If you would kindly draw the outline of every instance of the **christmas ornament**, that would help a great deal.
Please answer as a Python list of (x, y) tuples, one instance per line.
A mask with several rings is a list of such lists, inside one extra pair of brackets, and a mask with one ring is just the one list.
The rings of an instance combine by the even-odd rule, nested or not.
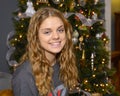
[(99, 1), (100, 0), (94, 0), (94, 4), (96, 5)]
[(96, 38), (99, 39), (101, 38), (101, 34), (99, 32), (97, 35), (96, 33)]
[(83, 48), (82, 55), (82, 60), (86, 59), (85, 58), (85, 50)]
[(75, 45), (76, 43), (77, 45), (78, 41), (79, 34), (77, 30), (75, 30), (72, 35), (73, 36), (72, 40)]
[(82, 50), (84, 45), (83, 40), (83, 36), (80, 36), (79, 41), (80, 41), (79, 46), (79, 50)]
[(61, 0), (51, 0), (56, 4), (60, 4)]
[(96, 13), (94, 12), (92, 16), (93, 21), (94, 20), (98, 20), (96, 19), (98, 18)]
[(11, 47), (7, 52), (6, 57), (6, 59), (9, 65), (15, 68), (16, 68), (17, 65), (18, 67), (18, 62), (15, 60), (11, 60), (11, 57), (15, 50), (15, 47)]
[(81, 30), (85, 30), (83, 31), (87, 30), (85, 31), (89, 30), (86, 28), (88, 27), (82, 24), (83, 25), (79, 26), (80, 31)]
[(77, 30), (76, 29), (73, 33), (73, 37), (74, 37), (78, 38), (79, 36), (79, 34)]
[(74, 37), (72, 39), (73, 44), (77, 44), (78, 42), (78, 38)]
[(90, 96), (102, 96), (102, 94), (98, 93), (92, 93), (92, 95)]
[(33, 3), (29, 0), (28, 0), (27, 4), (27, 8), (25, 12), (26, 16), (28, 17), (32, 17), (35, 12), (33, 5)]
[(15, 32), (13, 31), (12, 31), (8, 34), (7, 39), (7, 47), (9, 48), (14, 47), (10, 44), (10, 40), (14, 37)]
[(91, 68), (93, 71), (94, 67), (94, 53), (92, 53), (91, 56)]
[[(3, 89), (5, 90), (0, 90), (0, 96), (13, 96), (13, 91), (10, 89)], [(8, 78), (7, 76), (6, 78)], [(6, 81), (6, 80), (5, 79), (5, 81)]]
[(81, 21), (83, 25), (90, 26), (91, 26), (98, 21), (96, 20), (88, 18), (90, 17), (87, 18), (83, 15), (79, 13), (74, 14), (77, 16), (78, 16)]
[(15, 18), (18, 20), (21, 18), (28, 18), (25, 16), (27, 15), (21, 12), (19, 12), (18, 15), (19, 18)]
[(108, 42), (109, 41), (107, 36), (105, 32), (104, 32), (101, 37), (102, 41), (103, 39), (104, 44), (107, 44)]
[(80, 13), (71, 13), (73, 12), (69, 13), (65, 12), (64, 15), (65, 18), (69, 18), (70, 16), (74, 14), (75, 15), (79, 18), (83, 25), (90, 26), (91, 26), (98, 21), (102, 21), (103, 20), (96, 19), (96, 20), (88, 18), (87, 18), (83, 15)]
[(16, 32), (12, 31), (8, 34), (7, 39), (7, 47), (9, 48), (6, 54), (6, 59), (9, 65), (14, 67), (14, 68), (19, 64), (15, 61), (17, 60), (11, 60), (11, 56), (14, 52), (15, 51), (15, 47), (11, 45), (13, 44), (10, 44), (10, 40), (12, 40), (15, 34), (15, 33)]
[(81, 6), (85, 6), (86, 4), (86, 0), (78, 0), (78, 2)]
[(82, 48), (82, 43), (80, 41), (79, 45), (79, 49), (81, 52)]
[(70, 5), (70, 10), (72, 11), (76, 5), (76, 4), (73, 0)]
[(37, 0), (37, 3), (48, 3), (48, 0)]
[(75, 13), (69, 12), (70, 13), (66, 12), (63, 14), (65, 18), (69, 18), (70, 16), (74, 14)]
[(82, 44), (83, 40), (83, 36), (80, 36), (79, 40)]

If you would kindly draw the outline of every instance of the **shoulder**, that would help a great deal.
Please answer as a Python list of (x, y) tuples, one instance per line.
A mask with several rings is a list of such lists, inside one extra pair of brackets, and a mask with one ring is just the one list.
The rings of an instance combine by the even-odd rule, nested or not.
[(35, 84), (34, 75), (33, 77), (31, 65), (29, 61), (25, 61), (23, 64), (18, 67), (17, 68), (14, 73), (13, 76), (12, 80), (12, 84), (13, 92), (15, 96), (39, 96), (36, 94), (38, 94), (36, 85)]
[(17, 67), (13, 74), (13, 78), (17, 78), (15, 77), (22, 78), (22, 77), (26, 78), (26, 75), (28, 78), (28, 75), (32, 75), (32, 70), (31, 65), (29, 61), (25, 61), (24, 63)]

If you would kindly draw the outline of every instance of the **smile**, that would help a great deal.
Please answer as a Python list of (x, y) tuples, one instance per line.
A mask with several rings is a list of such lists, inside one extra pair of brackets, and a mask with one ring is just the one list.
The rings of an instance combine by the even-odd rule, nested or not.
[(61, 44), (61, 42), (57, 42), (53, 43), (50, 43), (52, 47), (59, 47)]

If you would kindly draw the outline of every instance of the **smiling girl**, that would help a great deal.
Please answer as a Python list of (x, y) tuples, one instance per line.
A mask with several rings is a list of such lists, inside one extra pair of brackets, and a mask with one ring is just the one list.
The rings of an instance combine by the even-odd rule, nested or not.
[(26, 52), (22, 58), (20, 64), (16, 70), (13, 75), (13, 80), (12, 80), (14, 96), (67, 96), (70, 88), (74, 88), (78, 83), (78, 71), (76, 66), (76, 62), (73, 47), (72, 38), (71, 33), (72, 35), (72, 28), (69, 22), (66, 20), (61, 12), (53, 8), (48, 7), (46, 8), (40, 8), (33, 16), (30, 21), (27, 35), (27, 39), (28, 43), (26, 48)]

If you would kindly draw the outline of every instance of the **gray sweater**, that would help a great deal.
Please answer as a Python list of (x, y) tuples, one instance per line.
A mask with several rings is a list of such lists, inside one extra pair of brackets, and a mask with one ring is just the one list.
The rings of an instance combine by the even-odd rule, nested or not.
[[(26, 61), (26, 62), (17, 68), (13, 75), (12, 82), (12, 84), (14, 96), (41, 96), (38, 93), (37, 86), (36, 88), (34, 77), (32, 74), (32, 71), (31, 66), (29, 62), (30, 61)], [(52, 79), (53, 81), (53, 85), (55, 89), (50, 93), (51, 94), (47, 96), (67, 96), (67, 88), (65, 88), (63, 84), (59, 79), (59, 72), (60, 68), (59, 63), (56, 63), (53, 67), (54, 72), (53, 73)]]

